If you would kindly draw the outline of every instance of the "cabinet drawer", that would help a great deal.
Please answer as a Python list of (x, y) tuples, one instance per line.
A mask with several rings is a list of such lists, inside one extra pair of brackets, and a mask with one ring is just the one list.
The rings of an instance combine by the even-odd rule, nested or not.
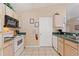
[(65, 44), (66, 44), (73, 47), (73, 48), (77, 49), (78, 47), (79, 46), (75, 43), (67, 40), (65, 40)]

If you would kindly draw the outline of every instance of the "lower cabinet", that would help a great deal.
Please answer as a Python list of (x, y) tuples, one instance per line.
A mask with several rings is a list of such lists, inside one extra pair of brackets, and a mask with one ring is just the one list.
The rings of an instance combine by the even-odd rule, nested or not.
[(78, 57), (79, 55), (79, 43), (78, 45)]
[(67, 40), (65, 40), (65, 48), (64, 53), (65, 51), (65, 56), (77, 56), (78, 54), (78, 44)]
[(58, 53), (63, 56), (64, 54), (64, 43), (62, 38), (58, 38)]
[(66, 44), (65, 45), (65, 49), (64, 53), (65, 51), (65, 56), (77, 56), (77, 49), (74, 48)]
[(6, 56), (13, 56), (13, 52), (12, 45), (11, 45), (7, 46), (7, 47), (3, 49), (3, 55)]
[(79, 55), (79, 48), (78, 44), (64, 39), (65, 38), (60, 38), (59, 36), (58, 41), (58, 54), (59, 52), (61, 56), (75, 56)]
[(2, 56), (2, 50), (0, 50), (0, 56)]

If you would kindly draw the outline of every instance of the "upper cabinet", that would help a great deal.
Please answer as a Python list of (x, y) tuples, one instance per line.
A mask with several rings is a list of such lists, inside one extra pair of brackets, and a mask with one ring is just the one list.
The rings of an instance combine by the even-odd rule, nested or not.
[(13, 18), (18, 19), (16, 12), (13, 12)]
[(64, 17), (61, 15), (54, 15), (54, 27), (63, 27), (64, 23)]
[(4, 4), (0, 3), (0, 32), (2, 32), (3, 31), (4, 21), (5, 9), (5, 8)]
[(16, 12), (7, 6), (6, 7), (5, 5), (6, 9), (5, 12), (6, 10), (6, 15), (7, 15), (15, 19), (17, 19), (17, 15)]
[[(7, 27), (5, 26), (10, 27), (14, 27), (12, 28), (17, 27), (19, 27), (19, 24), (18, 17), (15, 11), (7, 6), (5, 4), (5, 15), (8, 17), (5, 17), (5, 21), (4, 24), (5, 22), (4, 26)], [(14, 20), (13, 21), (13, 19), (14, 19)], [(14, 23), (11, 23), (12, 22)], [(17, 26), (14, 26), (15, 25)]]
[(6, 15), (11, 16), (9, 17), (13, 17), (13, 13), (14, 11), (7, 6), (5, 6), (6, 8)]

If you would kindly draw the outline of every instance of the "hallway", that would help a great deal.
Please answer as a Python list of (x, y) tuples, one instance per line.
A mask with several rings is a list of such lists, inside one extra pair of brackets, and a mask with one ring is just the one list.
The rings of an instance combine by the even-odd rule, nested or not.
[(53, 48), (49, 47), (26, 47), (26, 48), (22, 54), (21, 56), (59, 56), (55, 50)]

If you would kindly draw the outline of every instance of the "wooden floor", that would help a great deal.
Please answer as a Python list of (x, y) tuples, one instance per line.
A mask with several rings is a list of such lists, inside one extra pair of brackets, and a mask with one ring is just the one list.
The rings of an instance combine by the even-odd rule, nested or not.
[(29, 47), (25, 48), (25, 49), (21, 56), (59, 56), (57, 52), (51, 47)]

